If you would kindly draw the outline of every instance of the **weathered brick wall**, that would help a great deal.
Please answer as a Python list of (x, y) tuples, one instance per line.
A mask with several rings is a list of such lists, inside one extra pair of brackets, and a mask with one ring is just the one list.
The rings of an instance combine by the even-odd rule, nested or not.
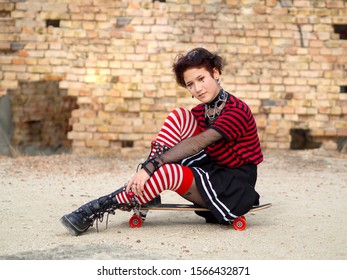
[(75, 152), (87, 152), (128, 153), (131, 147), (142, 151), (154, 137), (168, 112), (178, 106), (194, 107), (197, 101), (191, 98), (185, 90), (176, 86), (171, 69), (172, 62), (178, 52), (185, 52), (193, 47), (203, 46), (212, 51), (217, 51), (229, 61), (221, 81), (225, 89), (246, 101), (251, 107), (256, 118), (263, 147), (289, 149), (292, 141), (291, 129), (309, 130), (312, 137), (318, 141), (334, 140), (347, 134), (347, 39), (335, 32), (347, 26), (347, 2), (342, 0), (188, 0), (146, 1), (140, 0), (126, 1), (88, 0), (8, 1), (0, 0), (0, 96), (16, 90), (22, 82), (59, 82), (59, 88), (73, 98), (77, 98), (78, 109), (73, 110), (70, 120), (73, 129), (68, 134)]
[(71, 97), (66, 96), (66, 92), (59, 90), (59, 86), (57, 81), (40, 81), (36, 82), (21, 82), (16, 90), (9, 90), (11, 97), (11, 105), (12, 109), (15, 113), (12, 118), (12, 122), (16, 124), (16, 128), (13, 133), (11, 142), (15, 146), (26, 146), (51, 147), (55, 149), (62, 147), (66, 147), (70, 145), (70, 141), (66, 137), (67, 132), (71, 130), (69, 124), (70, 110), (77, 107)]

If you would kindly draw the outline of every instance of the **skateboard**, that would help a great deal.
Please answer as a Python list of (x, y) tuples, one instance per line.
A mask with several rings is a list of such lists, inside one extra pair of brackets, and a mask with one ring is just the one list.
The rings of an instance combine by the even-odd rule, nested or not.
[[(210, 211), (209, 209), (197, 206), (190, 204), (160, 204), (152, 206), (140, 205), (137, 207), (133, 208), (134, 213), (129, 221), (129, 226), (132, 228), (140, 228), (145, 220), (146, 216), (149, 211)], [(232, 220), (233, 229), (241, 231), (245, 229), (247, 225), (246, 219), (244, 215)], [(259, 211), (270, 207), (272, 206), (271, 202), (266, 204), (259, 205), (251, 208), (248, 213)]]

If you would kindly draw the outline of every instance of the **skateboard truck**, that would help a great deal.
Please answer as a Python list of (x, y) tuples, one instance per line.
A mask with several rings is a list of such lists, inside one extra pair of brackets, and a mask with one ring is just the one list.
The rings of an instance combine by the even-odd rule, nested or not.
[(127, 196), (131, 201), (128, 208), (129, 210), (127, 211), (129, 211), (133, 210), (134, 214), (132, 216), (129, 221), (129, 226), (132, 228), (139, 228), (143, 225), (142, 224), (146, 217), (148, 210), (144, 211), (141, 211), (141, 209), (142, 205), (137, 202), (134, 192), (130, 191), (127, 194)]

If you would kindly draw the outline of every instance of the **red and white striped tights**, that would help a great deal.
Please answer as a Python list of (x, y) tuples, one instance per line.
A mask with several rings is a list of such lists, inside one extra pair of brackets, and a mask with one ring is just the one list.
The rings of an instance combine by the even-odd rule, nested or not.
[[(176, 164), (165, 164), (158, 169), (145, 184), (143, 196), (137, 198), (140, 204), (143, 204), (149, 202), (165, 190), (169, 190), (174, 191), (181, 195), (185, 194), (190, 187), (193, 181), (193, 174), (190, 168)], [(157, 136), (156, 141), (163, 145), (171, 148), (183, 140), (201, 132), (194, 117), (189, 110), (182, 108), (177, 108), (169, 114)], [(131, 202), (124, 191), (116, 196), (118, 203), (127, 203)], [(150, 157), (154, 155), (156, 151), (156, 147), (153, 147)]]

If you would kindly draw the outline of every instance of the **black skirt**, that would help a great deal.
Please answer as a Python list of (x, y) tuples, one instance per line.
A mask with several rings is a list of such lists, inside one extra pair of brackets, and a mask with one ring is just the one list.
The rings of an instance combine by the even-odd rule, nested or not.
[[(227, 223), (238, 217), (243, 215), (249, 211), (253, 205), (259, 205), (259, 195), (255, 190), (255, 186), (257, 178), (257, 166), (253, 164), (244, 165), (237, 168), (232, 168), (221, 166), (210, 160), (207, 154), (206, 155), (203, 151), (195, 155), (182, 161), (181, 164), (191, 168), (193, 172), (195, 180), (198, 190), (206, 205), (216, 219), (220, 223)], [(204, 213), (198, 212), (197, 215), (204, 216)]]

